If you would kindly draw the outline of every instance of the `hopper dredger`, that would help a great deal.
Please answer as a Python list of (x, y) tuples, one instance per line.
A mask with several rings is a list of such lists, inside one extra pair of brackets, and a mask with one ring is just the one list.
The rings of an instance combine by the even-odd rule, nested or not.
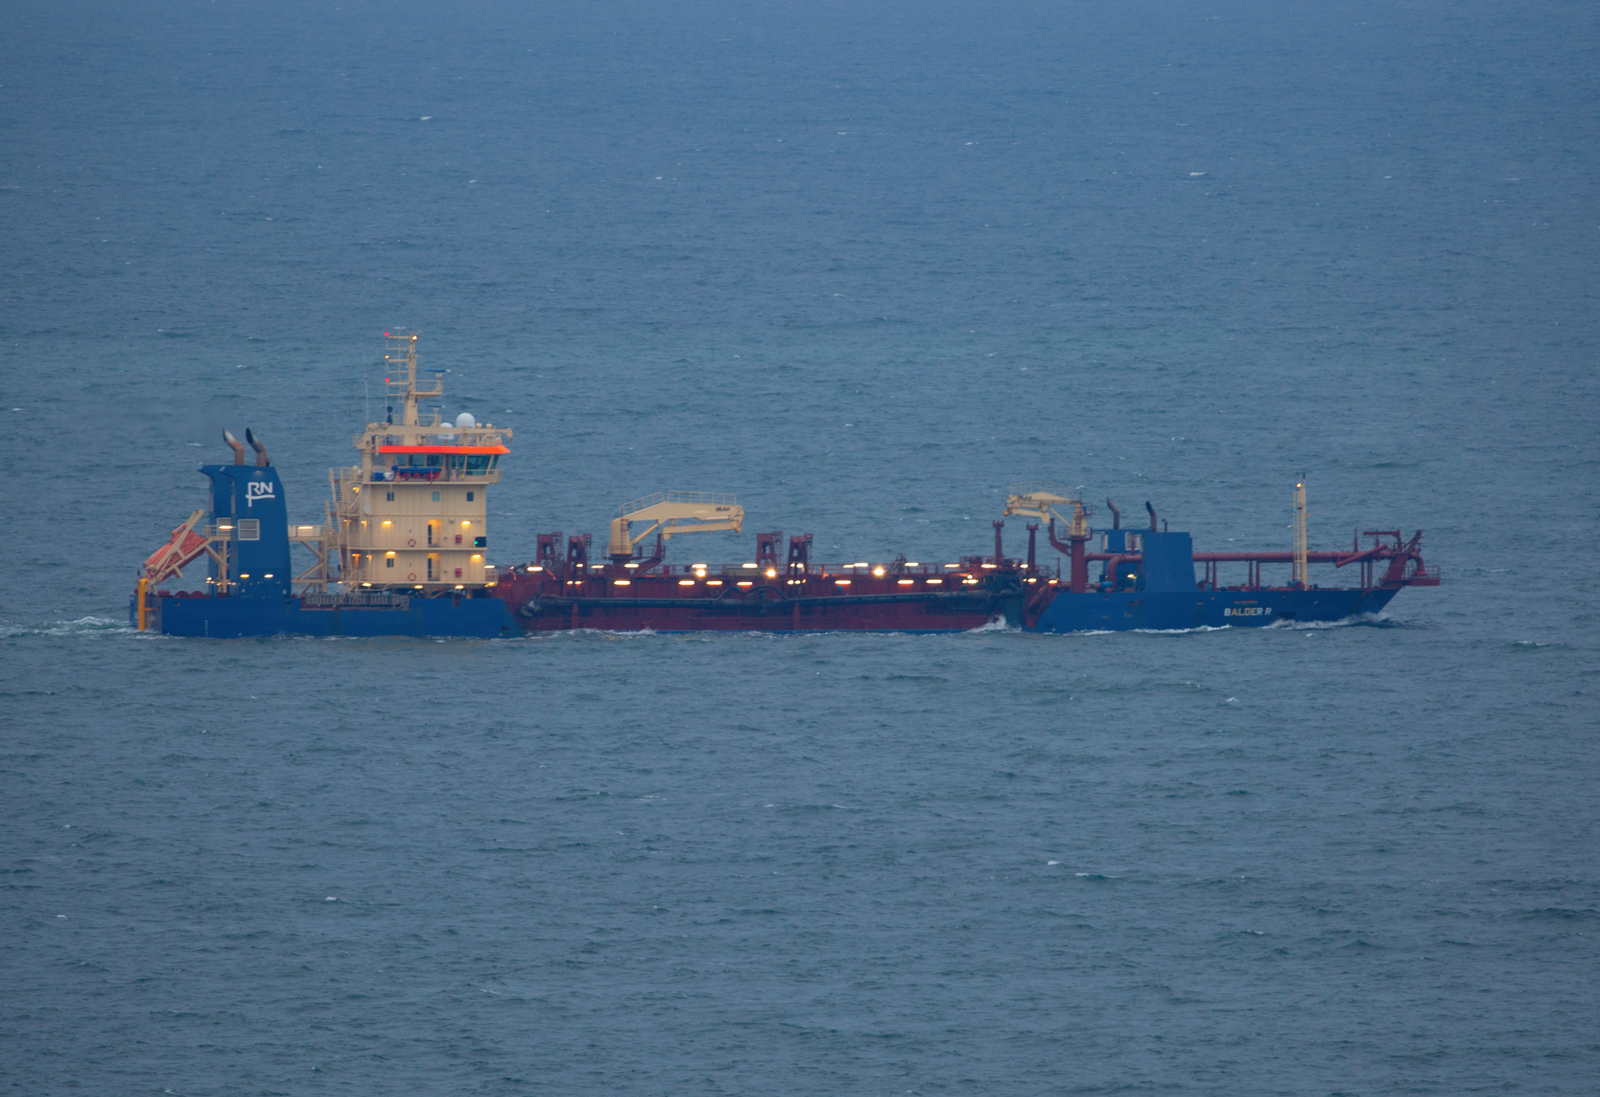
[[(1110, 529), (1090, 526), (1091, 508), (1073, 492), (1048, 483), (1014, 485), (994, 529), (993, 552), (948, 560), (816, 561), (812, 534), (756, 533), (754, 559), (735, 564), (669, 563), (666, 552), (673, 538), (711, 532), (742, 532), (745, 512), (733, 495), (665, 491), (621, 506), (600, 554), (591, 535), (540, 534), (526, 563), (490, 566), (486, 491), (499, 482), (512, 431), (423, 409), (420, 400), (443, 395), (442, 370), (422, 379), (414, 335), (389, 338), (386, 384), (401, 409), (357, 434), (358, 465), (330, 470), (331, 499), (317, 525), (289, 525), (282, 483), (259, 437), (246, 431), (256, 461), (247, 464), (243, 445), (225, 430), (234, 463), (200, 466), (210, 483), (209, 498), (144, 563), (129, 609), (135, 628), (181, 636), (237, 637), (279, 635), (495, 637), (574, 629), (685, 631), (965, 631), (997, 623), (1035, 632), (1166, 630), (1343, 620), (1378, 613), (1405, 586), (1438, 586), (1441, 577), (1422, 560), (1420, 530), (1406, 540), (1398, 530), (1366, 530), (1349, 551), (1310, 551), (1304, 483), (1296, 485), (1293, 547), (1287, 551), (1196, 553), (1187, 532), (1169, 531), (1148, 502), (1148, 529), (1125, 528), (1109, 499)], [(1007, 557), (1003, 537), (1007, 517), (1025, 521), (1026, 555)], [(1312, 581), (1311, 565), (1351, 568), (1352, 584), (1328, 587)], [(204, 560), (206, 576), (200, 589), (173, 592), (167, 585)], [(1285, 583), (1266, 582), (1262, 568), (1288, 565)], [(292, 545), (310, 557), (293, 572)]]

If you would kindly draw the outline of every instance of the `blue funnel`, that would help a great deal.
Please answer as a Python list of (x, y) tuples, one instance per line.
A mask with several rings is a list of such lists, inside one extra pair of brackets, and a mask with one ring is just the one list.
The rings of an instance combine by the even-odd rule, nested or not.
[[(213, 516), (218, 526), (233, 525), (232, 531), (218, 531), (228, 539), (230, 580), (235, 584), (230, 593), (235, 597), (261, 599), (283, 599), (289, 596), (291, 579), (286, 507), (283, 487), (274, 467), (235, 465), (203, 465), (199, 470), (211, 479)], [(216, 563), (212, 560), (211, 577), (216, 578)]]

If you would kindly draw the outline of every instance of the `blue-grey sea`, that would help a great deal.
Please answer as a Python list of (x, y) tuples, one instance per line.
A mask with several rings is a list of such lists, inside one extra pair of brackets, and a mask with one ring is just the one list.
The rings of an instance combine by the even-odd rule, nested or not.
[[(1591, 1094), (1600, 1089), (1600, 352), (1600, 7), (1581, 2), (601, 2), (9, 2), (0, 20), (0, 1092), (23, 1095), (526, 1094)], [(383, 331), (419, 331), (424, 365), (446, 369), (446, 406), (514, 429), (513, 455), (489, 501), (492, 560), (528, 561), (538, 531), (603, 532), (618, 503), (662, 489), (738, 492), (748, 531), (672, 542), (673, 559), (744, 560), (758, 528), (812, 533), (825, 560), (944, 559), (987, 551), (1009, 482), (1049, 477), (1143, 519), (1144, 501), (1204, 550), (1288, 549), (1293, 482), (1306, 477), (1313, 548), (1347, 547), (1356, 528), (1418, 529), (1443, 586), (1403, 591), (1381, 618), (1331, 627), (1092, 635), (557, 635), (506, 641), (160, 639), (126, 627), (137, 566), (204, 497), (199, 463), (227, 458), (221, 428), (264, 436), (299, 521), (313, 522), (362, 422), (382, 415)]]

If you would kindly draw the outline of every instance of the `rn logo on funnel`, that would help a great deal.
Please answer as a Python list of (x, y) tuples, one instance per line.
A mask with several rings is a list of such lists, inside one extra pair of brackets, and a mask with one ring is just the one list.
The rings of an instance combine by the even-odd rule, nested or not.
[(246, 483), (247, 507), (253, 507), (253, 503), (258, 499), (275, 499), (275, 484), (266, 482), (251, 481)]

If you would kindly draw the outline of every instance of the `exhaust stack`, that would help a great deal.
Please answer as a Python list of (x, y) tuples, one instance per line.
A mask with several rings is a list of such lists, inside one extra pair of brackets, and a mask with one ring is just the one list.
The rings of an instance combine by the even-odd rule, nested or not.
[(258, 467), (266, 467), (271, 464), (262, 441), (247, 427), (246, 434), (247, 441), (255, 451), (257, 456), (256, 463)]
[(1150, 518), (1150, 531), (1153, 532), (1157, 531), (1157, 514), (1150, 502), (1146, 500), (1145, 506)]
[(1112, 501), (1108, 497), (1107, 505), (1113, 516), (1113, 529), (1120, 529), (1120, 511)]
[(234, 453), (234, 464), (239, 465), (245, 464), (244, 453), (244, 448), (237, 438), (230, 433), (225, 427), (223, 431), (224, 440), (232, 449)]

